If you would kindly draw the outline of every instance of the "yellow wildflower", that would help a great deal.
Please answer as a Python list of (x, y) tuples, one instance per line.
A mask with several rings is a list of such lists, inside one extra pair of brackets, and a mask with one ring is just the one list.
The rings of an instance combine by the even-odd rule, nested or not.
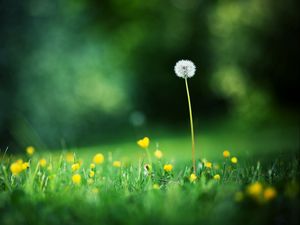
[(79, 174), (74, 174), (72, 177), (72, 182), (75, 184), (80, 184), (81, 180), (81, 175)]
[(79, 163), (75, 163), (71, 166), (72, 170), (72, 171), (76, 171), (79, 170), (80, 166), (80, 164)]
[(164, 171), (169, 172), (171, 172), (173, 168), (174, 167), (170, 164), (165, 164), (164, 167)]
[(214, 180), (220, 180), (220, 178), (221, 178), (219, 174), (215, 174), (213, 177)]
[(236, 192), (234, 198), (236, 202), (240, 202), (244, 199), (244, 195), (243, 192), (239, 191), (240, 192)]
[(238, 160), (237, 157), (232, 157), (231, 160), (232, 163), (235, 164), (239, 161)]
[(95, 155), (93, 159), (93, 162), (96, 164), (102, 164), (104, 160), (104, 158), (103, 154), (99, 153)]
[(17, 175), (22, 172), (23, 168), (22, 169), (22, 164), (18, 163), (19, 162), (15, 162), (11, 164), (10, 169), (13, 175)]
[(192, 173), (189, 178), (190, 182), (194, 182), (197, 178), (197, 176), (193, 173)]
[(159, 184), (153, 184), (153, 187), (152, 188), (156, 190), (159, 190), (160, 188)]
[(94, 169), (95, 168), (95, 164), (93, 163), (90, 164), (90, 169)]
[(94, 177), (95, 173), (94, 171), (90, 170), (89, 175), (89, 177)]
[(267, 187), (264, 191), (263, 196), (265, 201), (269, 201), (273, 199), (277, 196), (277, 192), (275, 188), (271, 187)]
[(69, 151), (66, 155), (66, 161), (69, 163), (73, 163), (74, 161), (74, 153), (70, 152)]
[(223, 151), (223, 157), (227, 158), (230, 157), (230, 152), (228, 150), (224, 150), (226, 151)]
[(25, 162), (23, 163), (22, 164), (22, 170), (25, 170), (30, 167), (30, 166), (29, 162)]
[(140, 147), (145, 149), (148, 148), (150, 141), (151, 140), (147, 137), (144, 137), (144, 138), (137, 141), (137, 143)]
[(159, 159), (161, 159), (163, 155), (162, 151), (161, 151), (157, 149), (154, 153), (155, 157)]
[(205, 162), (205, 167), (208, 168), (212, 168), (212, 163), (210, 162)]
[(32, 146), (28, 146), (26, 149), (27, 154), (29, 155), (33, 155), (35, 151), (35, 148)]
[(263, 190), (262, 184), (260, 182), (256, 182), (254, 183), (249, 185), (246, 189), (247, 194), (254, 198), (259, 198)]
[(47, 163), (46, 159), (44, 158), (43, 158), (39, 160), (39, 165), (42, 167), (46, 167)]
[(113, 164), (114, 167), (121, 167), (121, 161), (114, 161)]

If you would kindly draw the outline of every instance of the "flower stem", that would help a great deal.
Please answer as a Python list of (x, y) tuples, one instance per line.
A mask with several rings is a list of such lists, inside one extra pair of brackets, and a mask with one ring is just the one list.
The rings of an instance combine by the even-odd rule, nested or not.
[(195, 147), (194, 130), (193, 123), (192, 110), (190, 97), (188, 85), (187, 78), (185, 78), (185, 82), (187, 95), (189, 108), (190, 123), (191, 131), (192, 148), (192, 159), (193, 167), (193, 171), (196, 175), (196, 170), (195, 153)]

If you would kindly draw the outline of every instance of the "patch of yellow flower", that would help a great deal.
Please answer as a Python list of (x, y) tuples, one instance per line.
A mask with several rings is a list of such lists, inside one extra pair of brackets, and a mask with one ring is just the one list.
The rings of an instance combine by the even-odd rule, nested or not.
[(211, 170), (212, 166), (212, 163), (210, 162), (205, 162), (205, 166), (206, 168), (210, 168)]
[(89, 177), (94, 177), (95, 176), (95, 172), (92, 170), (90, 170), (89, 173)]
[(144, 138), (137, 141), (137, 143), (140, 147), (145, 149), (148, 148), (148, 147), (150, 143), (150, 139), (148, 137), (144, 137)]
[(115, 167), (121, 167), (121, 161), (114, 161), (112, 165)]
[(66, 161), (69, 163), (73, 163), (74, 161), (74, 153), (70, 152), (69, 151), (66, 155)]
[(94, 169), (95, 168), (95, 164), (93, 163), (90, 164), (90, 169)]
[(27, 154), (31, 156), (32, 155), (34, 154), (35, 150), (36, 149), (32, 146), (28, 146), (26, 149)]
[(81, 183), (81, 175), (79, 174), (75, 174), (72, 176), (72, 180), (73, 184), (76, 184), (77, 185)]
[(30, 166), (29, 162), (24, 162), (22, 161), (24, 160), (20, 159), (16, 161), (10, 165), (10, 170), (12, 174), (16, 176), (16, 175), (20, 174), (23, 170), (26, 170)]
[(194, 173), (192, 173), (189, 178), (190, 182), (194, 182), (197, 178), (196, 174)]
[(154, 154), (157, 159), (161, 159), (163, 156), (163, 155), (162, 151), (161, 151), (157, 149), (154, 153)]
[(223, 157), (226, 158), (230, 157), (230, 152), (228, 150), (224, 150), (226, 151), (223, 151)]
[(100, 153), (96, 154), (93, 158), (93, 162), (96, 164), (102, 164), (104, 161), (104, 155)]
[(39, 165), (42, 167), (46, 167), (47, 163), (46, 159), (44, 158), (43, 158), (39, 160)]
[(277, 196), (277, 192), (275, 188), (273, 187), (266, 187), (265, 190), (263, 186), (260, 182), (256, 182), (251, 184), (246, 188), (246, 192), (250, 197), (259, 202), (267, 202), (273, 199)]
[(219, 174), (215, 174), (213, 177), (213, 179), (219, 181), (221, 177), (220, 176)]
[(163, 171), (170, 172), (171, 172), (173, 168), (172, 164), (165, 164), (163, 168), (165, 170)]
[(72, 167), (72, 171), (76, 171), (80, 169), (80, 164), (78, 163), (74, 163), (73, 165), (72, 163), (71, 169)]
[(263, 196), (265, 201), (269, 201), (273, 199), (277, 196), (277, 192), (275, 188), (271, 187), (267, 187), (264, 191)]
[(232, 156), (231, 161), (233, 164), (237, 164), (238, 160), (237, 157), (233, 157)]
[(159, 190), (160, 188), (159, 184), (155, 184), (157, 183), (153, 184), (152, 188), (156, 190)]

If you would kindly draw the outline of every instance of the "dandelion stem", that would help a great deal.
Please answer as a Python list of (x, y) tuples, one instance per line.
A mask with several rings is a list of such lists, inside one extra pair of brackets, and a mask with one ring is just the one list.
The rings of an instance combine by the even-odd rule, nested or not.
[(195, 148), (194, 131), (193, 123), (192, 110), (190, 96), (189, 91), (187, 78), (185, 78), (185, 82), (187, 94), (189, 109), (190, 122), (191, 132), (192, 148), (192, 157), (193, 169), (194, 173), (196, 173), (196, 169), (195, 154)]

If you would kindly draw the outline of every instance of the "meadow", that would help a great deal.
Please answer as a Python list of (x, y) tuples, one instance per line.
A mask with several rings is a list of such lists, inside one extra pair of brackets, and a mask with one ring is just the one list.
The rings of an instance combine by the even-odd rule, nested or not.
[(298, 224), (299, 196), (299, 145), (297, 133), (293, 128), (287, 127), (283, 132), (281, 128), (260, 129), (251, 133), (234, 129), (225, 133), (228, 128), (206, 130), (203, 135), (196, 135), (197, 152), (196, 173), (193, 172), (190, 154), (190, 137), (180, 132), (150, 132), (149, 137), (115, 142), (86, 148), (66, 148), (51, 152), (29, 146), (21, 154), (13, 155), (9, 150), (1, 152), (0, 189), (0, 224), (6, 225), (13, 224)]

